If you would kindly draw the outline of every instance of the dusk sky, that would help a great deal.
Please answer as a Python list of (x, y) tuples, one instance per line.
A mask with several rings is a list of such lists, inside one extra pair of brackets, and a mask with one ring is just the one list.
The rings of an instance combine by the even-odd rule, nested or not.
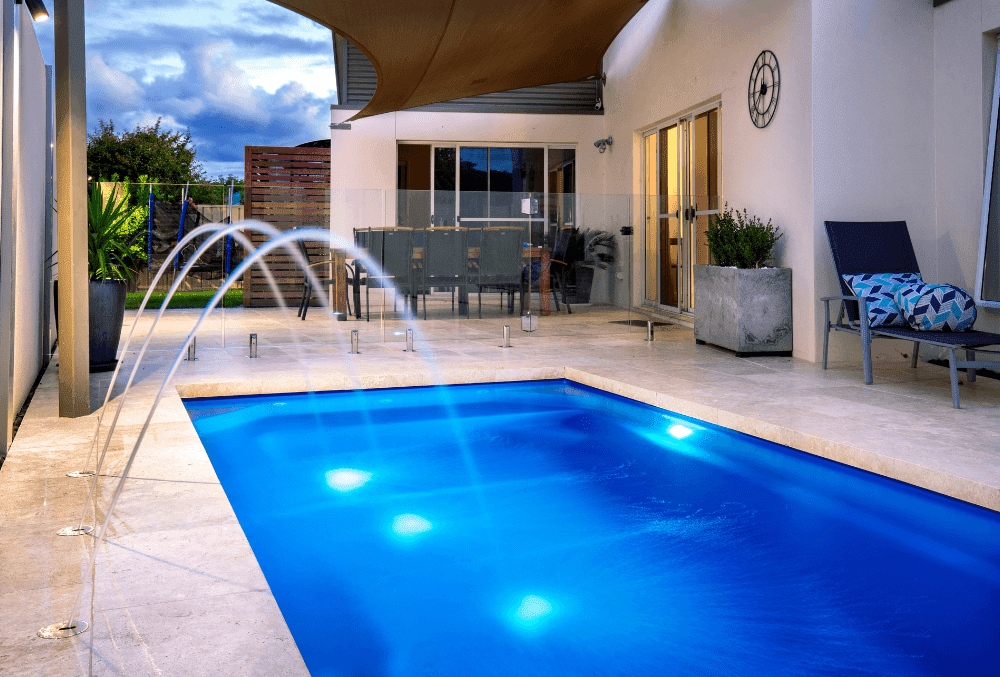
[[(336, 101), (331, 30), (265, 0), (86, 0), (86, 34), (88, 131), (95, 131), (98, 120), (113, 120), (117, 130), (163, 121), (162, 126), (179, 131), (190, 130), (199, 161), (210, 178), (231, 173), (242, 175), (244, 145), (293, 145), (329, 137), (329, 106)], [(53, 64), (52, 20), (35, 24), (45, 63)]]

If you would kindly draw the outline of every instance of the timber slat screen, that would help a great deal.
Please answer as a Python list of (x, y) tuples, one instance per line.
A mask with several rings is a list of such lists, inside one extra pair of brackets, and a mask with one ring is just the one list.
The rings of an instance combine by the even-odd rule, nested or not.
[[(273, 147), (245, 146), (246, 218), (257, 219), (271, 224), (283, 231), (299, 227), (316, 227), (328, 230), (330, 221), (330, 149), (324, 148)], [(287, 306), (296, 307), (302, 294), (303, 274), (288, 253), (274, 253), (264, 257), (278, 284)], [(273, 307), (278, 305), (265, 277), (255, 266), (248, 272), (244, 287), (244, 307)], [(328, 259), (329, 247), (319, 243), (309, 243), (310, 262), (315, 263)], [(319, 279), (330, 278), (330, 268), (316, 265), (313, 269)], [(263, 234), (251, 233), (251, 240), (257, 247), (267, 239)], [(315, 293), (313, 304), (318, 303)]]

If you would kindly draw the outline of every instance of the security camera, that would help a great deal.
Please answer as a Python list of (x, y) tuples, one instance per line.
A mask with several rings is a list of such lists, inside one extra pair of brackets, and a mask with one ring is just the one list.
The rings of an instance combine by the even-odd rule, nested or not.
[(602, 110), (602, 99), (598, 98), (595, 104), (595, 110), (599, 111)]

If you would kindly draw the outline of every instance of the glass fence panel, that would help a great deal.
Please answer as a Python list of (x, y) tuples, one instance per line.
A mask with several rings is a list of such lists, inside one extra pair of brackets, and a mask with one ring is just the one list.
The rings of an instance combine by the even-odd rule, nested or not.
[[(351, 332), (358, 330), (360, 344), (405, 350), (408, 329), (414, 330), (414, 341), (452, 343), (467, 341), (501, 345), (504, 325), (518, 341), (546, 335), (576, 336), (645, 334), (646, 311), (643, 306), (651, 273), (649, 245), (660, 234), (644, 226), (642, 197), (534, 191), (379, 190), (343, 189), (329, 192), (329, 229), (336, 242), (310, 241), (303, 248), (321, 289), (308, 285), (290, 251), (271, 252), (263, 259), (281, 291), (276, 297), (260, 265), (234, 281), (223, 302), (198, 332), (198, 356), (211, 349), (240, 357), (250, 354), (250, 334), (255, 334), (258, 351), (327, 345), (349, 350)], [(238, 222), (255, 213), (238, 186), (209, 186), (201, 188), (215, 203), (186, 201), (182, 186), (129, 185), (130, 197), (146, 229), (142, 245), (153, 265), (140, 264), (134, 289), (144, 292), (177, 241), (200, 224)], [(193, 296), (185, 304), (178, 297), (165, 315), (170, 322), (193, 324), (200, 312), (195, 307), (226, 282), (247, 255), (237, 236), (211, 244), (178, 287)], [(185, 246), (155, 288), (165, 293), (206, 236), (203, 236)], [(268, 240), (264, 234), (249, 228), (240, 231), (256, 248)], [(334, 315), (323, 309), (320, 292), (332, 299)], [(178, 345), (160, 345), (163, 350), (177, 350)], [(302, 224), (321, 228), (321, 221)], [(280, 311), (279, 296), (287, 310)]]
[[(349, 322), (363, 322), (358, 331), (372, 341), (401, 348), (406, 342), (408, 329), (413, 329), (416, 340), (497, 342), (508, 325), (514, 338), (547, 335), (645, 333), (645, 320), (633, 311), (633, 298), (640, 296), (634, 259), (642, 245), (634, 236), (633, 196), (475, 190), (399, 191), (384, 200), (347, 194), (339, 197), (352, 206), (352, 222), (376, 224), (350, 230), (352, 239), (382, 270), (368, 269), (363, 260), (346, 262), (361, 273), (351, 280)], [(468, 155), (470, 176), (476, 172), (473, 148)], [(378, 212), (383, 203), (395, 208), (395, 214)], [(332, 213), (348, 211), (334, 207)]]
[[(204, 307), (242, 259), (243, 249), (230, 237), (211, 242), (208, 233), (189, 237), (197, 229), (210, 224), (226, 225), (243, 219), (243, 189), (241, 184), (178, 184), (96, 181), (89, 186), (90, 200), (101, 203), (101, 216), (91, 223), (91, 228), (113, 233), (113, 237), (95, 238), (92, 242), (103, 242), (101, 256), (116, 262), (115, 270), (93, 274), (128, 278), (125, 312), (120, 347), (128, 341), (128, 353), (136, 354), (148, 336), (157, 312), (164, 303), (168, 304), (159, 329), (150, 341), (148, 350), (154, 354), (175, 353), (180, 349), (188, 332)], [(225, 316), (228, 308), (242, 305), (242, 280), (235, 280), (232, 288), (197, 334), (195, 351), (221, 349), (225, 346)], [(146, 312), (138, 319), (138, 307), (148, 290), (151, 294)], [(165, 297), (176, 282), (177, 291), (169, 300)]]
[(694, 308), (695, 266), (711, 263), (707, 233), (714, 217), (720, 214), (723, 203), (722, 195), (671, 195), (645, 195), (640, 203), (644, 212), (639, 218), (644, 228), (641, 252), (638, 248), (634, 254), (642, 259), (643, 270), (637, 279), (641, 279), (644, 285), (642, 304), (647, 308), (685, 317), (690, 321)]

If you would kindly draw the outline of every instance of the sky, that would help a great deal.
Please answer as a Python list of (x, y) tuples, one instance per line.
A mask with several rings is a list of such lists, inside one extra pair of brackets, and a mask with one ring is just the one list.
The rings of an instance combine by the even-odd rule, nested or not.
[[(243, 176), (244, 145), (294, 145), (329, 137), (330, 105), (336, 101), (331, 30), (265, 0), (85, 0), (88, 132), (96, 131), (98, 120), (113, 121), (117, 131), (162, 120), (162, 127), (177, 131), (190, 130), (197, 160), (210, 178), (232, 174)], [(54, 64), (53, 21), (34, 24), (45, 63)], [(52, 13), (51, 0), (45, 4)]]

